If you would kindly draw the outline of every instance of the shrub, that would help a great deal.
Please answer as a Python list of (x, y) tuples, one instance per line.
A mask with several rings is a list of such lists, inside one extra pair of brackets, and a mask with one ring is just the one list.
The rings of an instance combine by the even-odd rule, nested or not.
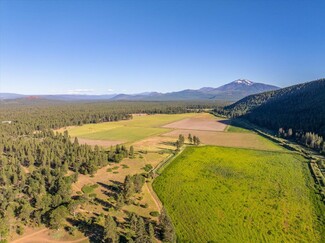
[(149, 214), (154, 217), (158, 217), (160, 215), (158, 211), (151, 211)]
[(84, 185), (81, 190), (82, 190), (83, 193), (88, 194), (92, 193), (94, 189), (96, 189), (98, 186), (98, 184), (94, 184), (92, 185), (86, 184), (88, 185)]

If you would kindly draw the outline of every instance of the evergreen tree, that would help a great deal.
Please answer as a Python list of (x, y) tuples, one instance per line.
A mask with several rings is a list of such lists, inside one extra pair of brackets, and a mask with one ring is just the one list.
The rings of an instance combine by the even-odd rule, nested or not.
[(175, 242), (176, 238), (176, 237), (173, 225), (171, 221), (164, 208), (163, 208), (161, 213), (159, 217), (160, 227), (161, 225), (162, 241), (165, 242)]
[(153, 223), (149, 223), (148, 230), (149, 238), (151, 242), (155, 242), (155, 233), (154, 228), (152, 224)]
[(50, 215), (50, 219), (49, 223), (50, 227), (54, 229), (58, 229), (62, 227), (64, 227), (63, 226), (65, 222), (65, 217), (67, 217), (68, 213), (68, 211), (66, 207), (64, 206), (60, 206), (53, 210), (52, 211)]
[(189, 134), (188, 137), (189, 143), (192, 143), (193, 142), (193, 138), (191, 134)]
[(144, 221), (142, 217), (140, 217), (137, 223), (137, 227), (135, 228), (137, 228), (135, 242), (138, 243), (147, 243), (149, 241), (149, 237), (145, 227), (145, 225)]
[(197, 137), (195, 136), (193, 136), (193, 142), (195, 146), (197, 143)]
[(130, 146), (130, 151), (129, 156), (132, 158), (134, 158), (134, 147), (132, 146)]
[(104, 232), (104, 238), (105, 242), (116, 243), (118, 242), (119, 238), (119, 236), (117, 230), (117, 226), (115, 221), (111, 216), (107, 215), (105, 219)]

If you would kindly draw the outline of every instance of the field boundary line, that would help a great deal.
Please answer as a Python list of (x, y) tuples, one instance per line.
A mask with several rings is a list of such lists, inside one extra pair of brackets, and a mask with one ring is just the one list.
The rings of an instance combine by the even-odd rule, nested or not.
[(161, 211), (163, 207), (163, 205), (158, 196), (154, 191), (152, 187), (152, 184), (150, 182), (146, 182), (145, 184), (148, 190), (148, 191), (150, 194), (157, 207), (159, 212), (161, 212)]

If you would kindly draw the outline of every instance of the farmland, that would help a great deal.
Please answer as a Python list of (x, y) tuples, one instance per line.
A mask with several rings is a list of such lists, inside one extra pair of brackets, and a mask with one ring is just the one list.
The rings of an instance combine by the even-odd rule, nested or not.
[(203, 147), (189, 147), (164, 169), (163, 173), (155, 180), (153, 185), (155, 190), (165, 206), (173, 221), (180, 241), (205, 242), (210, 241), (223, 242), (248, 241), (259, 242), (263, 241), (280, 242), (300, 241), (305, 242), (320, 242), (323, 233), (321, 228), (324, 221), (317, 222), (317, 211), (311, 188), (312, 182), (307, 170), (307, 163), (303, 158), (296, 154), (284, 152), (273, 152), (245, 149), (205, 146)]
[(211, 145), (250, 148), (266, 150), (283, 150), (283, 148), (260, 136), (246, 129), (233, 125), (227, 126), (228, 121), (224, 119), (215, 117), (207, 113), (187, 113), (185, 114), (175, 114), (169, 115), (165, 114), (151, 115), (135, 115), (132, 120), (128, 120), (113, 122), (108, 122), (96, 124), (89, 124), (81, 126), (74, 126), (60, 129), (56, 131), (62, 132), (66, 129), (72, 137), (78, 137), (81, 143), (85, 143), (91, 145), (97, 145), (105, 147), (110, 147), (111, 145), (122, 144), (133, 145), (139, 150), (144, 150), (156, 151), (174, 148), (170, 145), (177, 139), (180, 133), (187, 137), (189, 133), (199, 136), (203, 144)]

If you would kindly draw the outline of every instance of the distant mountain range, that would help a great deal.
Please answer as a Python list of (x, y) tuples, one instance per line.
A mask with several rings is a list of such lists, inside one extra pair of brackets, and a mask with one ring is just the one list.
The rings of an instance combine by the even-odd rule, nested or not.
[(196, 90), (188, 89), (180, 91), (166, 93), (152, 92), (148, 92), (137, 94), (121, 94), (99, 95), (86, 95), (68, 94), (46, 95), (35, 95), (31, 96), (11, 93), (0, 93), (0, 99), (11, 99), (24, 98), (35, 99), (40, 98), (54, 100), (72, 101), (93, 100), (103, 100), (120, 101), (124, 100), (145, 101), (168, 101), (177, 100), (175, 101), (184, 100), (215, 100), (236, 101), (248, 95), (255, 94), (267, 91), (280, 89), (279, 87), (261, 83), (255, 83), (246, 79), (239, 79), (219, 87), (218, 88), (206, 87)]

